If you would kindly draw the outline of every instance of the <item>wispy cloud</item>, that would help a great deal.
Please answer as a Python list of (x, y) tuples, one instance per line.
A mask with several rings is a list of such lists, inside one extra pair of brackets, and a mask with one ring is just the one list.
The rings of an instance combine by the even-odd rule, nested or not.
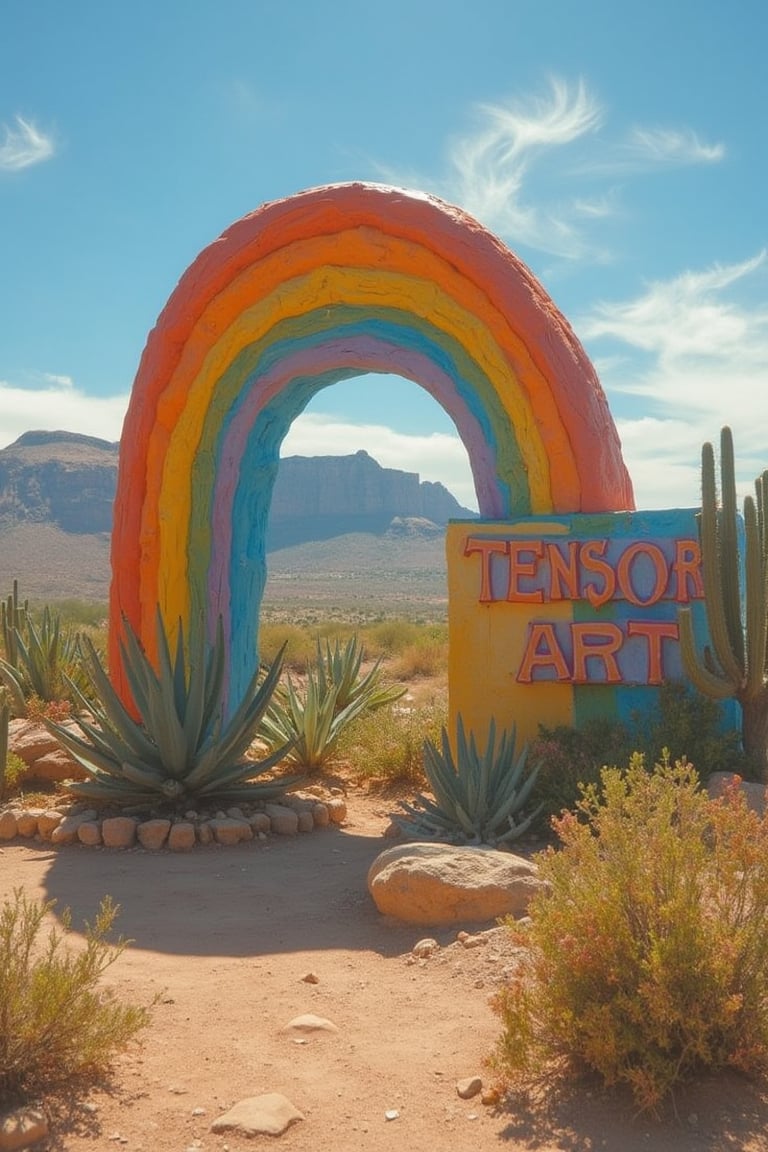
[(54, 156), (54, 139), (40, 131), (32, 121), (16, 116), (15, 127), (4, 124), (0, 126), (0, 171), (17, 171), (42, 162)]
[(41, 377), (43, 382), (37, 387), (23, 387), (0, 379), (0, 449), (12, 443), (25, 432), (32, 430), (70, 431), (114, 441), (119, 439), (129, 398), (127, 394), (105, 397), (89, 395), (75, 386), (70, 377), (44, 373)]
[(319, 454), (345, 455), (365, 448), (384, 467), (419, 473), (421, 479), (442, 482), (465, 507), (477, 509), (477, 502), (466, 450), (459, 438), (448, 434), (408, 435), (380, 425), (353, 423), (318, 413), (305, 413), (294, 421), (282, 445), (281, 456), (296, 455), (313, 456)]
[[(671, 506), (671, 502), (699, 503), (698, 458), (703, 440), (717, 441), (721, 426), (728, 423), (734, 431), (741, 488), (745, 491), (758, 472), (768, 465), (765, 430), (768, 425), (768, 306), (744, 301), (746, 281), (760, 280), (756, 297), (765, 301), (768, 284), (768, 255), (763, 251), (747, 261), (684, 273), (669, 280), (652, 282), (641, 295), (629, 301), (599, 304), (575, 325), (585, 343), (609, 346), (608, 358), (601, 368), (601, 378), (609, 394), (640, 506)], [(625, 416), (621, 409), (637, 408), (640, 400), (644, 411), (641, 417)]]
[(448, 172), (441, 178), (379, 166), (380, 173), (392, 182), (429, 189), (462, 206), (514, 246), (526, 246), (559, 258), (601, 261), (610, 258), (604, 237), (598, 244), (589, 226), (621, 212), (620, 189), (607, 181), (638, 174), (660, 172), (675, 167), (718, 163), (725, 155), (724, 145), (704, 142), (691, 128), (639, 127), (611, 132), (607, 111), (582, 79), (573, 84), (554, 76), (543, 95), (529, 94), (502, 104), (480, 104), (475, 110), (475, 130), (455, 138), (447, 151)]
[(712, 145), (703, 143), (693, 130), (676, 130), (660, 128), (652, 129), (635, 128), (631, 134), (625, 148), (627, 155), (634, 158), (638, 164), (651, 165), (674, 165), (709, 164), (721, 161), (725, 155), (725, 146), (720, 143)]

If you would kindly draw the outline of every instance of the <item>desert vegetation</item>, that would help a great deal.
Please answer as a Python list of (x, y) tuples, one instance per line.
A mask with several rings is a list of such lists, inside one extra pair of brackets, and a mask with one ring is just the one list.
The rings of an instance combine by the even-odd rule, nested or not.
[(104, 1074), (116, 1054), (149, 1023), (151, 1005), (133, 1006), (122, 1003), (99, 985), (103, 972), (114, 963), (128, 943), (124, 939), (108, 940), (119, 910), (108, 898), (103, 901), (92, 924), (86, 926), (84, 942), (69, 947), (65, 938), (72, 924), (68, 910), (61, 911), (56, 925), (51, 923), (52, 902), (32, 901), (19, 889), (0, 906), (0, 1112), (47, 1092), (71, 1090)]
[[(444, 622), (403, 618), (344, 620), (342, 610), (304, 623), (266, 616), (259, 637), (263, 663), (238, 712), (226, 726), (221, 719), (222, 642), (190, 654), (181, 630), (171, 647), (158, 617), (158, 667), (152, 665), (129, 629), (121, 651), (139, 716), (128, 715), (108, 681), (101, 611), (81, 615), (76, 604), (30, 607), (14, 588), (4, 606), (0, 648), (0, 800), (24, 788), (6, 738), (11, 715), (39, 716), (84, 766), (88, 778), (70, 790), (95, 804), (181, 807), (198, 795), (230, 802), (248, 797), (278, 797), (308, 775), (328, 773), (392, 792), (405, 835), (495, 846), (517, 842), (530, 829), (556, 838), (536, 859), (547, 884), (524, 928), (510, 926), (522, 958), (514, 976), (495, 998), (502, 1033), (490, 1060), (502, 1092), (525, 1090), (545, 1078), (597, 1074), (607, 1086), (628, 1086), (640, 1110), (656, 1110), (679, 1082), (726, 1067), (761, 1075), (768, 1065), (768, 820), (749, 811), (736, 785), (719, 801), (711, 801), (702, 785), (714, 770), (759, 776), (761, 757), (744, 750), (739, 733), (722, 730), (714, 693), (666, 683), (657, 710), (624, 723), (596, 721), (580, 729), (543, 729), (529, 747), (517, 745), (513, 723), (485, 735), (447, 728), (447, 631)], [(37, 1012), (46, 1012), (68, 986), (74, 1007), (70, 1032), (86, 1028), (81, 1006), (102, 1023), (98, 1036), (83, 1032), (80, 1064), (58, 1063), (68, 1077), (91, 1076), (147, 1021), (146, 1009), (128, 1009), (97, 993), (95, 980), (126, 944), (106, 945), (115, 909), (102, 907), (79, 960), (63, 956), (60, 935), (40, 949), (36, 941), (51, 907), (34, 905), (18, 892), (2, 911), (0, 949), (28, 958), (20, 971), (0, 959), (14, 983), (6, 998), (10, 1010), (29, 1007), (24, 981), (45, 992)], [(3, 1081), (6, 1102), (22, 1098), (54, 1075), (31, 1051), (32, 1064)], [(81, 734), (61, 722), (71, 714)]]

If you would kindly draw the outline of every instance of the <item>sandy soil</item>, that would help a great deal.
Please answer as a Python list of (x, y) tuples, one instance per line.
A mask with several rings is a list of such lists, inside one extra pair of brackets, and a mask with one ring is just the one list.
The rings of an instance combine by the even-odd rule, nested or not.
[[(553, 1094), (535, 1106), (489, 1106), (457, 1096), (456, 1082), (476, 1074), (489, 1081), (482, 1064), (500, 1030), (488, 999), (512, 961), (504, 932), (486, 924), (486, 944), (469, 950), (456, 941), (457, 930), (422, 930), (383, 920), (365, 891), (368, 866), (389, 843), (382, 838), (392, 804), (353, 789), (346, 826), (231, 848), (199, 849), (188, 855), (5, 844), (0, 851), (0, 899), (18, 887), (72, 909), (76, 926), (92, 916), (105, 893), (121, 904), (120, 930), (135, 941), (109, 972), (109, 981), (135, 1003), (161, 995), (141, 1044), (117, 1058), (112, 1085), (60, 1107), (47, 1150), (77, 1152), (124, 1148), (129, 1152), (209, 1152), (279, 1146), (287, 1152), (407, 1149), (411, 1152), (482, 1149), (636, 1152), (756, 1152), (768, 1149), (768, 1098), (761, 1088), (730, 1077), (679, 1095), (663, 1119), (633, 1118), (631, 1104), (583, 1086), (569, 1095)], [(306, 1117), (278, 1138), (211, 1134), (210, 1123), (241, 1098), (273, 1091), (285, 1094)], [(339, 1031), (298, 1037), (282, 1031), (290, 1020), (305, 1012), (328, 1018)], [(410, 953), (417, 941), (430, 934), (442, 945), (432, 959), (416, 960)]]

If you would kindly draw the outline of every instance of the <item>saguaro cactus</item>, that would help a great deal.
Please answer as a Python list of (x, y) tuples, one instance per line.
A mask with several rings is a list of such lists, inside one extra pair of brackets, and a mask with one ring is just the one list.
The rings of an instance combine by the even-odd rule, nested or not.
[(755, 480), (755, 498), (749, 495), (744, 498), (744, 581), (742, 594), (733, 442), (730, 428), (724, 427), (721, 433), (720, 473), (722, 490), (718, 501), (713, 445), (706, 443), (702, 449), (702, 504), (700, 527), (705, 605), (711, 641), (700, 658), (696, 650), (690, 607), (679, 610), (681, 653), (685, 669), (694, 685), (705, 694), (718, 699), (735, 698), (742, 707), (742, 737), (745, 750), (757, 759), (768, 780), (768, 528), (767, 524), (768, 470)]
[(0, 635), (1, 645), (7, 663), (14, 668), (18, 668), (18, 637), (21, 631), (28, 612), (28, 602), (20, 603), (18, 595), (18, 580), (13, 580), (12, 593), (8, 595), (7, 599), (0, 602)]

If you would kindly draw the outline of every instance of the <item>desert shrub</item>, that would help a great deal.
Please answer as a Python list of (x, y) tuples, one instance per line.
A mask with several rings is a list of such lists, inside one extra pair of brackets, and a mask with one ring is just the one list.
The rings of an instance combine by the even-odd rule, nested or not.
[(0, 1112), (40, 1093), (59, 1090), (77, 1081), (96, 1078), (106, 1071), (115, 1053), (149, 1023), (149, 1008), (121, 1004), (109, 991), (98, 988), (99, 977), (119, 956), (128, 943), (121, 938), (111, 945), (107, 940), (118, 910), (108, 897), (103, 901), (93, 924), (86, 927), (85, 946), (70, 950), (63, 943), (71, 922), (68, 911), (61, 918), (63, 929), (51, 928), (46, 940), (40, 941), (45, 919), (55, 904), (30, 901), (20, 888), (0, 908)]
[(650, 773), (636, 755), (627, 771), (604, 769), (599, 789), (593, 785), (583, 790), (577, 809), (554, 822), (561, 846), (537, 857), (547, 888), (531, 902), (529, 924), (514, 931), (524, 950), (516, 975), (494, 1000), (504, 1028), (491, 1062), (507, 1087), (531, 1084), (545, 1074), (596, 1072), (607, 1086), (628, 1085), (640, 1110), (656, 1109), (678, 1082), (729, 1067), (753, 1075), (768, 1069), (768, 819), (749, 810), (737, 785), (721, 800), (709, 801), (692, 767), (665, 759)]
[(672, 761), (685, 759), (694, 765), (701, 780), (705, 782), (713, 771), (733, 771), (746, 778), (757, 778), (760, 769), (743, 751), (739, 732), (735, 729), (724, 729), (719, 702), (702, 694), (684, 683), (669, 681), (661, 686), (657, 707), (648, 715), (635, 717), (633, 727), (635, 734), (635, 747), (645, 753), (646, 763), (652, 764), (659, 758), (662, 748), (666, 748)]
[(106, 603), (69, 598), (55, 601), (51, 605), (52, 610), (58, 615), (65, 626), (81, 631), (85, 629), (94, 632), (102, 631), (106, 629), (110, 609)]
[(447, 628), (446, 624), (421, 622), (399, 618), (378, 622), (363, 629), (362, 633), (367, 650), (373, 658), (383, 657), (385, 660), (400, 656), (412, 648), (425, 647), (444, 647), (447, 651)]
[(439, 677), (447, 674), (448, 652), (447, 640), (436, 639), (425, 636), (416, 643), (408, 646), (391, 662), (390, 669), (393, 676), (401, 680)]
[(359, 717), (340, 737), (338, 755), (349, 763), (358, 778), (385, 784), (421, 787), (425, 786), (423, 747), (425, 739), (438, 743), (441, 731), (447, 720), (447, 708), (444, 700), (434, 698), (418, 706), (398, 704)]
[(317, 639), (306, 629), (294, 624), (275, 622), (261, 625), (259, 632), (259, 655), (264, 664), (271, 665), (279, 652), (284, 649), (283, 666), (302, 673), (314, 656)]
[(547, 727), (542, 725), (530, 751), (541, 764), (535, 796), (543, 805), (547, 817), (573, 807), (579, 799), (581, 785), (599, 784), (602, 767), (626, 764), (634, 751), (642, 754), (646, 765), (653, 765), (666, 748), (670, 761), (684, 760), (695, 767), (700, 780), (705, 781), (713, 771), (735, 772), (745, 778), (755, 777), (756, 767), (741, 749), (739, 733), (732, 729), (724, 729), (718, 704), (680, 682), (666, 682), (661, 686), (657, 704), (651, 712), (635, 714), (630, 722), (595, 717), (578, 729), (565, 726)]
[(8, 691), (0, 686), (0, 803), (14, 791), (19, 781), (26, 771), (26, 765), (23, 760), (9, 749), (9, 726), (11, 714), (11, 705)]
[(603, 767), (626, 763), (634, 749), (631, 735), (626, 726), (619, 721), (595, 717), (578, 730), (565, 725), (552, 728), (540, 726), (539, 734), (531, 747), (531, 755), (540, 766), (533, 799), (542, 806), (542, 816), (546, 819), (574, 806), (579, 800), (581, 786), (599, 782)]
[(279, 652), (283, 651), (283, 668), (302, 675), (316, 661), (318, 646), (321, 640), (348, 639), (354, 630), (350, 626), (334, 621), (326, 621), (310, 625), (274, 621), (263, 623), (259, 631), (259, 652), (261, 660), (266, 664), (273, 663)]

